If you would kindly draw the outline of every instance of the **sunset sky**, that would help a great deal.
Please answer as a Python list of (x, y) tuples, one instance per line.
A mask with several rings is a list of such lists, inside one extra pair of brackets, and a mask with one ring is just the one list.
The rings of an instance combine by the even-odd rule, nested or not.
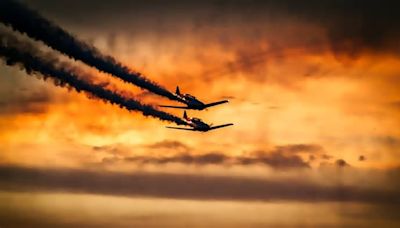
[[(187, 114), (214, 124), (234, 123), (234, 126), (204, 133), (172, 130), (164, 127), (174, 125), (108, 104), (28, 75), (19, 68), (0, 63), (0, 227), (396, 227), (400, 226), (400, 121), (400, 5), (395, 1), (350, 0), (302, 1), (293, 0), (273, 1), (122, 1), (75, 1), (23, 0), (24, 4), (76, 36), (171, 91), (179, 85), (182, 93), (189, 93), (208, 103), (224, 99), (231, 102), (202, 111), (189, 110)], [(122, 82), (80, 62), (71, 60), (56, 52), (61, 58), (92, 74), (91, 81), (108, 83), (109, 88), (153, 105), (175, 105), (179, 104)], [(182, 110), (162, 109), (178, 116), (182, 116)], [(35, 42), (38, 47), (49, 50), (42, 42)]]

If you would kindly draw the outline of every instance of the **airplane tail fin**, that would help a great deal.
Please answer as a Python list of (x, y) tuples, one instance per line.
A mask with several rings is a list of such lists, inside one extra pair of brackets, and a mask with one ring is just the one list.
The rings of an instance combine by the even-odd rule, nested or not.
[(183, 118), (187, 120), (188, 118), (186, 111), (184, 111)]
[(174, 92), (178, 95), (181, 95), (180, 90), (178, 85), (176, 88), (176, 92)]

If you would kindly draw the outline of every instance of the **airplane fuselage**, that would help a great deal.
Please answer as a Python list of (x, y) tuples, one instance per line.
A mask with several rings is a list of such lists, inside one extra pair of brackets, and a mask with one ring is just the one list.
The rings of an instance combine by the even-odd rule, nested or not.
[(209, 131), (211, 127), (210, 126), (199, 119), (197, 118), (193, 118), (191, 119), (187, 119), (186, 121), (192, 128), (193, 126), (193, 129), (200, 131)]
[(203, 110), (213, 106), (219, 105), (228, 102), (228, 100), (223, 100), (206, 104), (197, 99), (195, 96), (188, 94), (181, 94), (178, 86), (174, 95), (176, 96), (176, 100), (182, 103), (186, 104), (186, 106), (182, 106), (164, 105), (160, 105), (160, 107), (184, 109)]
[(183, 118), (186, 124), (187, 125), (191, 127), (191, 128), (174, 127), (168, 126), (167, 127), (167, 128), (174, 129), (182, 130), (197, 131), (205, 132), (216, 129), (233, 125), (232, 123), (214, 126), (207, 124), (200, 119), (198, 118), (189, 118), (187, 115), (186, 111), (184, 111)]
[(185, 95), (180, 95), (181, 99), (185, 102), (189, 109), (202, 110), (206, 108), (206, 105), (193, 96), (188, 94), (183, 94)]

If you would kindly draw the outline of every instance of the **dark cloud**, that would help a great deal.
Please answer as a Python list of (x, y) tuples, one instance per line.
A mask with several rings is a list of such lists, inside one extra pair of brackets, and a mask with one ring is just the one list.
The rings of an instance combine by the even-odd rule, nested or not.
[(153, 144), (147, 146), (148, 148), (157, 149), (178, 149), (189, 150), (189, 147), (185, 144), (179, 141), (171, 140), (166, 140), (158, 142), (157, 142)]
[(27, 91), (17, 90), (12, 93), (14, 94), (8, 94), (7, 97), (0, 98), (0, 114), (5, 115), (28, 114), (37, 114), (46, 112), (48, 105), (54, 101), (50, 94), (47, 90), (43, 89), (44, 90)]
[(326, 154), (322, 154), (324, 155), (321, 155), (321, 158), (325, 160), (329, 160), (333, 158), (332, 156)]
[(255, 156), (243, 157), (237, 157), (237, 163), (243, 165), (247, 165), (262, 164), (267, 165), (273, 168), (279, 169), (296, 168), (308, 168), (310, 167), (308, 163), (302, 160), (302, 158), (298, 155), (294, 154), (290, 155), (291, 154), (285, 154), (278, 151), (273, 151), (268, 153), (261, 151), (255, 152)]
[(310, 167), (309, 163), (303, 160), (299, 154), (304, 153), (314, 157), (323, 153), (324, 151), (322, 147), (318, 145), (312, 144), (290, 144), (292, 145), (277, 146), (273, 149), (269, 151), (258, 151), (252, 154), (254, 156), (247, 157), (243, 157), (237, 158), (239, 164), (247, 165), (252, 164), (265, 164), (277, 169), (294, 168), (308, 168)]
[(400, 34), (400, 16), (396, 10), (400, 5), (398, 1), (384, 1), (368, 0), (364, 1), (358, 0), (336, 0), (320, 1), (314, 0), (305, 2), (288, 0), (277, 3), (278, 7), (287, 7), (289, 14), (302, 18), (309, 22), (318, 24), (326, 28), (331, 47), (336, 52), (344, 52), (353, 55), (365, 49), (380, 52), (385, 51), (397, 54), (399, 50), (397, 41)]
[[(80, 26), (76, 21), (80, 21), (85, 25), (95, 25), (100, 26), (109, 25), (110, 21), (116, 23), (127, 20), (136, 30), (146, 32), (158, 30), (168, 33), (168, 29), (161, 29), (160, 27), (176, 24), (170, 31), (176, 33), (176, 28), (189, 22), (194, 24), (196, 29), (200, 30), (215, 25), (229, 25), (233, 23), (263, 23), (272, 22), (279, 23), (280, 19), (318, 25), (326, 30), (331, 46), (334, 51), (352, 53), (364, 49), (369, 49), (377, 51), (387, 51), (398, 54), (398, 41), (400, 33), (400, 16), (397, 11), (400, 5), (399, 1), (391, 0), (382, 1), (372, 0), (329, 0), (321, 1), (317, 0), (299, 1), (295, 0), (269, 1), (203, 1), (199, 2), (189, 1), (172, 1), (166, 6), (163, 1), (127, 1), (121, 0), (110, 2), (101, 2), (90, 0), (71, 5), (68, 1), (61, 1), (38, 0), (25, 2), (61, 19)], [(306, 34), (297, 34), (301, 37), (309, 39), (308, 43), (313, 46), (314, 40)], [(222, 42), (229, 45), (230, 41), (229, 36), (219, 36)], [(256, 32), (247, 35), (255, 37)], [(245, 58), (243, 64), (250, 58)], [(111, 15), (118, 15), (122, 17), (115, 17)], [(100, 19), (103, 23), (98, 23)]]
[(129, 153), (130, 150), (128, 148), (124, 147), (121, 145), (104, 145), (102, 146), (93, 146), (92, 149), (93, 151), (98, 152), (105, 152), (114, 155), (123, 155)]
[[(119, 144), (108, 144), (110, 145), (94, 146), (93, 145), (92, 150), (96, 152), (105, 152), (111, 155), (124, 156), (126, 156), (126, 160), (146, 160), (146, 157), (141, 157), (142, 159), (131, 157), (127, 156), (134, 150), (134, 148), (126, 146)], [(171, 151), (182, 152), (188, 152), (192, 150), (188, 145), (179, 141), (173, 140), (164, 140), (162, 141), (157, 142), (150, 144), (148, 144), (140, 146), (139, 147), (154, 149), (154, 151), (166, 149), (170, 149)], [(151, 160), (152, 160), (150, 156), (149, 158)], [(147, 162), (142, 162), (145, 163)], [(159, 162), (162, 163), (164, 162)]]
[[(193, 60), (202, 66), (200, 72), (189, 72), (183, 68), (172, 72), (161, 71), (166, 77), (171, 74), (183, 77), (196, 77), (200, 74), (202, 80), (211, 81), (218, 77), (239, 77), (246, 75), (249, 80), (261, 81), (268, 80), (291, 84), (295, 82), (292, 78), (285, 78), (284, 74), (275, 79), (270, 73), (270, 65), (281, 63), (291, 57), (287, 50), (300, 50), (307, 53), (318, 54), (331, 52), (340, 60), (352, 60), (365, 52), (398, 54), (400, 50), (398, 41), (400, 37), (400, 17), (396, 10), (400, 3), (389, 0), (382, 3), (376, 0), (328, 0), (324, 1), (310, 0), (305, 2), (296, 0), (268, 1), (170, 1), (168, 6), (159, 0), (145, 1), (124, 1), (100, 2), (92, 0), (77, 2), (72, 6), (68, 1), (26, 0), (27, 4), (72, 31), (84, 31), (86, 37), (107, 37), (109, 49), (121, 46), (130, 53), (136, 53), (134, 42), (148, 40), (154, 49), (169, 50), (162, 55), (156, 55), (155, 58), (167, 55), (179, 61)], [(304, 66), (304, 72), (299, 72), (299, 76), (305, 77), (330, 75), (331, 70), (314, 63)], [(210, 45), (230, 53), (231, 57), (214, 59), (209, 53), (198, 50), (193, 51), (193, 47), (203, 47)], [(114, 39), (122, 34), (130, 42), (119, 46), (120, 39)], [(158, 59), (142, 59), (139, 64), (150, 64)], [(182, 42), (176, 45), (176, 41), (175, 37), (182, 37)], [(158, 68), (154, 65), (152, 71)]]
[(320, 145), (308, 144), (291, 144), (289, 145), (281, 146), (277, 146), (274, 150), (274, 152), (281, 153), (298, 153), (302, 152), (307, 153), (315, 153), (322, 152), (323, 150), (323, 149)]
[(343, 159), (339, 159), (337, 160), (336, 160), (335, 164), (339, 167), (346, 167), (350, 165)]
[(218, 164), (222, 164), (226, 163), (229, 159), (230, 158), (224, 155), (225, 154), (217, 153), (208, 153), (206, 154), (198, 155), (184, 154), (180, 154), (172, 156), (162, 157), (155, 157), (143, 156), (129, 157), (125, 158), (125, 161), (134, 162), (142, 164), (158, 164), (177, 163), (181, 163), (189, 165), (192, 164), (199, 165)]
[(106, 157), (102, 159), (102, 164), (106, 164), (104, 165), (110, 164), (114, 164), (117, 160), (118, 162), (118, 158), (114, 157)]
[[(243, 166), (254, 165), (264, 165), (276, 169), (309, 168), (310, 166), (309, 162), (319, 159), (323, 159), (327, 156), (321, 146), (313, 144), (294, 144), (277, 146), (269, 150), (260, 150), (240, 155), (232, 156), (222, 152), (211, 152), (203, 151), (195, 153), (194, 149), (182, 142), (174, 140), (165, 140), (144, 146), (146, 148), (154, 149), (154, 153), (143, 155), (132, 155), (129, 148), (122, 147), (117, 145), (94, 146), (92, 149), (96, 151), (106, 152), (114, 156), (109, 157), (105, 157), (101, 164), (105, 165), (109, 165), (121, 162), (129, 162), (141, 165), (161, 165), (173, 163), (188, 165), (217, 165), (230, 166), (239, 165)], [(315, 159), (306, 161), (302, 159), (303, 155), (311, 156)], [(172, 153), (158, 153), (157, 150), (169, 149)]]
[[(255, 151), (251, 153), (235, 156), (226, 155), (226, 153), (216, 152), (208, 152), (200, 154), (189, 153), (192, 149), (179, 141), (170, 141), (166, 140), (148, 146), (146, 147), (157, 149), (173, 149), (177, 151), (177, 153), (170, 155), (165, 155), (127, 156), (123, 158), (114, 160), (115, 162), (120, 161), (133, 162), (142, 165), (148, 164), (163, 165), (161, 164), (178, 163), (188, 165), (240, 165), (244, 166), (251, 165), (265, 165), (277, 169), (306, 168), (310, 167), (308, 161), (304, 161), (300, 155), (301, 154), (307, 154), (315, 156), (323, 156), (323, 149), (321, 146), (312, 144), (299, 144), (280, 146), (275, 147), (271, 150), (263, 151)], [(109, 164), (109, 160), (107, 160), (107, 164)]]
[(378, 143), (382, 145), (387, 147), (396, 148), (400, 147), (400, 138), (394, 136), (388, 135), (387, 136), (375, 137), (374, 136), (373, 141)]
[(278, 169), (301, 168), (306, 168), (310, 167), (308, 163), (302, 160), (302, 158), (297, 155), (284, 155), (277, 153), (273, 153), (269, 154), (262, 152), (260, 152), (255, 155), (251, 156), (240, 156), (230, 157), (225, 155), (221, 153), (208, 153), (199, 155), (183, 154), (179, 154), (171, 156), (152, 157), (150, 156), (136, 156), (128, 157), (123, 160), (140, 164), (158, 164), (179, 163), (187, 165), (212, 165), (210, 164), (219, 165), (240, 165), (244, 166), (251, 165), (266, 165), (273, 168)]
[(105, 147), (103, 146), (94, 146), (91, 148), (95, 151), (100, 151), (104, 150)]
[(180, 174), (148, 173), (132, 173), (92, 172), (88, 171), (67, 169), (43, 169), (6, 166), (0, 166), (0, 189), (7, 191), (71, 192), (127, 196), (143, 196), (182, 199), (211, 200), (275, 201), (280, 200), (314, 202), (356, 202), (390, 204), (400, 204), (398, 190), (369, 189), (352, 186), (331, 186), (321, 185), (302, 179), (295, 179), (283, 178), (279, 180), (239, 177), (215, 176)]
[(393, 101), (395, 102), (391, 102), (390, 105), (391, 106), (394, 108), (399, 109), (400, 109), (400, 101)]

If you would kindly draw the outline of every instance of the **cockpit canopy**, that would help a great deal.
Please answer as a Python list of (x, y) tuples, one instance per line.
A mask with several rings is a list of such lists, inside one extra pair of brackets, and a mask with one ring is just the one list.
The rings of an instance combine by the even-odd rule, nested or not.
[(195, 97), (189, 94), (184, 95), (189, 98), (196, 99)]

